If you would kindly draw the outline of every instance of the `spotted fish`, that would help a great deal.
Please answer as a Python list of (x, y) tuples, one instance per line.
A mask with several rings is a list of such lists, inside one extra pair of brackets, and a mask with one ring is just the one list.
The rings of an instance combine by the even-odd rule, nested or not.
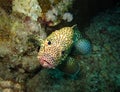
[(41, 47), (38, 54), (38, 58), (41, 65), (46, 68), (53, 68), (53, 69), (60, 64), (66, 59), (70, 52), (72, 47), (73, 47), (74, 42), (78, 39), (77, 38), (81, 37), (77, 35), (79, 34), (77, 33), (73, 30), (74, 26), (71, 27), (65, 27), (59, 30), (57, 30), (49, 35), (45, 40), (41, 42)]

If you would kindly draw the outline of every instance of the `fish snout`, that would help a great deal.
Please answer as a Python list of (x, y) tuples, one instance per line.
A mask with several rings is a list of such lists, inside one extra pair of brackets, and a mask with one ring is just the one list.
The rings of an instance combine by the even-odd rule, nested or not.
[(53, 68), (54, 69), (56, 65), (55, 62), (55, 61), (52, 56), (48, 55), (50, 54), (45, 54), (43, 55), (39, 58), (39, 60), (40, 64), (45, 68)]

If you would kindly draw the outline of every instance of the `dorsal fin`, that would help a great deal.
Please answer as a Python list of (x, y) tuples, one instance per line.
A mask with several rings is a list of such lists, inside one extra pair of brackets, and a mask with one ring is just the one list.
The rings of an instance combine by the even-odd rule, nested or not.
[(77, 24), (76, 24), (71, 27), (72, 29), (77, 28)]

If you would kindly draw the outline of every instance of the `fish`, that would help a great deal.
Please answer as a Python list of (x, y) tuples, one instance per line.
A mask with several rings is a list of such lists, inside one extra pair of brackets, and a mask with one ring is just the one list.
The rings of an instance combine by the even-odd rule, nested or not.
[(71, 27), (64, 27), (51, 33), (46, 39), (41, 42), (40, 51), (39, 49), (38, 55), (37, 57), (41, 65), (45, 68), (50, 68), (55, 69), (55, 67), (56, 67), (62, 63), (67, 58), (71, 51), (72, 46), (73, 48), (74, 41), (76, 40), (76, 36), (77, 37), (73, 28), (75, 27), (73, 26)]

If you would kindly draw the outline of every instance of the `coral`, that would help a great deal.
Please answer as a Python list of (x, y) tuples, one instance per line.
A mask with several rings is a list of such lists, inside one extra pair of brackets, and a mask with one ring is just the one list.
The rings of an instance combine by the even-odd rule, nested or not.
[[(49, 10), (46, 14), (46, 19), (47, 21), (51, 20), (53, 22), (52, 26), (57, 25), (59, 23), (61, 23), (59, 22), (63, 19), (67, 21), (68, 22), (72, 21), (73, 17), (72, 18), (72, 14), (68, 13), (65, 13), (69, 10), (68, 9), (72, 4), (73, 0), (61, 0), (59, 3), (52, 7), (51, 11), (50, 9), (51, 13), (50, 11), (51, 14), (49, 15)], [(50, 18), (47, 17), (48, 15), (51, 16)], [(53, 17), (55, 20), (52, 20)], [(67, 15), (67, 16), (64, 15), (68, 14)]]
[[(25, 16), (29, 16), (32, 20), (37, 21), (40, 17), (41, 19), (41, 21), (47, 22), (51, 22), (49, 23), (45, 23), (49, 26), (54, 26), (58, 24), (62, 19), (63, 14), (64, 16), (64, 13), (68, 11), (68, 9), (72, 4), (73, 0), (37, 0), (39, 1), (35, 0), (25, 0), (27, 1), (21, 0), (14, 0), (12, 3), (13, 7), (12, 8), (13, 13), (23, 13)], [(71, 13), (70, 15), (69, 12), (67, 15), (68, 17), (63, 18), (64, 19), (68, 22), (72, 21), (73, 18)]]
[(12, 9), (13, 12), (17, 12), (25, 14), (27, 16), (31, 17), (31, 19), (37, 21), (37, 18), (41, 16), (41, 11), (42, 13), (41, 7), (39, 5), (37, 0), (14, 0), (12, 3), (13, 6)]
[(13, 82), (14, 81), (7, 80), (3, 80), (1, 77), (0, 79), (0, 92), (24, 92), (24, 86), (22, 84)]
[(40, 26), (42, 25), (41, 24), (35, 21), (30, 20), (26, 20), (25, 23), (25, 27), (29, 29), (26, 30), (29, 30), (30, 34), (33, 35), (37, 36), (41, 39), (45, 39), (47, 35), (45, 31), (45, 28)]
[[(35, 43), (30, 40), (31, 38), (31, 36), (39, 36), (39, 38), (44, 39), (44, 38), (46, 35), (46, 34), (36, 22), (34, 24), (33, 21), (30, 21), (26, 23), (19, 19), (11, 15), (6, 14), (4, 11), (5, 10), (0, 9), (1, 16), (0, 19), (0, 65), (1, 69), (6, 70), (0, 72), (0, 77), (4, 78), (5, 79), (10, 79), (21, 82), (21, 81), (23, 82), (25, 80), (26, 76), (25, 72), (31, 72), (38, 68), (39, 67), (39, 63), (36, 57), (37, 57), (37, 48), (35, 48), (39, 45), (35, 46), (34, 44)], [(14, 72), (16, 73), (13, 73)]]
[(56, 21), (57, 19), (56, 14), (57, 16), (57, 11), (55, 14), (53, 11), (49, 10), (50, 11), (47, 11), (46, 15), (47, 21)]
[(63, 18), (61, 19), (68, 21), (66, 22), (71, 22), (73, 19), (73, 15), (70, 13), (64, 13)]

